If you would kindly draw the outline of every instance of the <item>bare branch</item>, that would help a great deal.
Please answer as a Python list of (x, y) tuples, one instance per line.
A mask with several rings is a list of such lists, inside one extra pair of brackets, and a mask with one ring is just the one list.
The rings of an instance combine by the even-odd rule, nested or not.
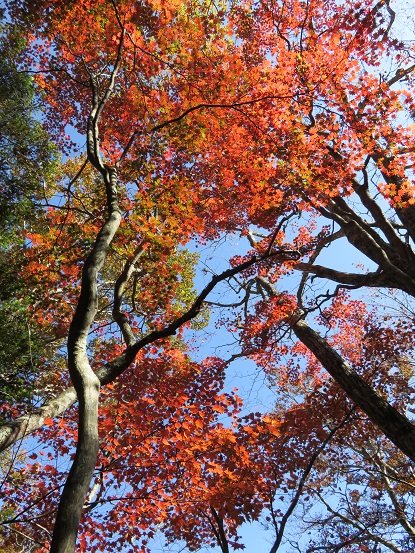
[(277, 535), (276, 539), (270, 550), (270, 553), (276, 553), (278, 550), (281, 544), (287, 522), (296, 507), (301, 496), (308, 477), (315, 463), (320, 455), (337, 431), (343, 427), (348, 421), (349, 416), (347, 416), (341, 423), (332, 429), (324, 440), (312, 455), (299, 481), (296, 492), (291, 502), (289, 507), (282, 518), (278, 530), (276, 527)]

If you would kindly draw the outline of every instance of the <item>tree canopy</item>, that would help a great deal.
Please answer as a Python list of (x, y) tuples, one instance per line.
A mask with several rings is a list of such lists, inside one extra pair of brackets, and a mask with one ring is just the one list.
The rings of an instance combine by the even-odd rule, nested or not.
[(0, 337), (0, 396), (3, 403), (0, 417), (8, 417), (8, 406), (12, 407), (14, 402), (29, 398), (33, 387), (33, 375), (42, 347), (35, 334), (31, 335), (29, 310), (30, 304), (30, 294), (24, 281), (15, 277), (20, 269), (22, 251), (25, 246), (25, 228), (33, 224), (43, 216), (42, 201), (47, 181), (53, 178), (57, 162), (57, 152), (35, 115), (38, 108), (34, 95), (34, 84), (29, 74), (19, 71), (18, 66), (25, 44), (24, 37), (17, 29), (5, 24), (0, 29), (1, 54), (0, 59), (0, 255), (0, 325), (5, 330)]
[[(415, 538), (413, 501), (415, 450), (413, 365), (415, 274), (414, 97), (415, 76), (414, 21), (389, 1), (285, 0), (170, 0), (115, 1), (8, 0), (0, 73), (0, 208), (3, 212), (0, 262), (2, 266), (0, 368), (7, 414), (0, 428), (3, 480), (2, 526), (6, 552), (23, 547), (37, 553), (70, 553), (74, 551), (152, 551), (153, 537), (163, 534), (167, 546), (193, 550), (216, 546), (224, 553), (243, 547), (240, 525), (261, 519), (270, 532), (270, 553), (290, 547), (292, 551), (413, 551)], [(272, 401), (254, 413), (226, 379), (230, 371), (247, 365), (272, 391)], [(214, 349), (205, 343), (213, 335)]]

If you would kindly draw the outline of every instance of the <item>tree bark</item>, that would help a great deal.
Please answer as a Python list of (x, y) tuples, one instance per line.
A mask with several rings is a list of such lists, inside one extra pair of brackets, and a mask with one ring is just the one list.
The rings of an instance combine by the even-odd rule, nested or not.
[(98, 295), (97, 283), (98, 275), (104, 264), (108, 249), (119, 226), (121, 219), (121, 212), (117, 200), (117, 174), (114, 168), (105, 167), (102, 171), (105, 183), (109, 215), (98, 235), (92, 250), (85, 262), (82, 273), (81, 291), (76, 311), (70, 326), (68, 337), (68, 367), (73, 384), (76, 391), (79, 404), (78, 440), (75, 457), (62, 493), (56, 518), (50, 553), (72, 553), (75, 548), (77, 534), (84, 504), (94, 470), (99, 447), (98, 426), (98, 408), (100, 381), (90, 366), (86, 351), (89, 330), (96, 314)]
[(46, 418), (53, 418), (59, 415), (65, 411), (76, 402), (77, 398), (75, 388), (70, 386), (57, 396), (46, 403), (41, 407), (26, 415), (24, 415), (0, 427), (0, 452), (8, 448), (36, 430), (42, 427)]
[(325, 340), (303, 320), (298, 320), (291, 325), (296, 335), (308, 348), (349, 397), (394, 444), (406, 455), (415, 462), (415, 425), (411, 423), (407, 417), (400, 413), (389, 403), (374, 391), (372, 387), (363, 380), (326, 340)]
[[(254, 257), (236, 267), (227, 270), (220, 274), (213, 277), (210, 282), (197, 297), (190, 309), (181, 316), (162, 329), (154, 331), (128, 346), (124, 352), (105, 365), (101, 367), (94, 373), (98, 380), (101, 387), (112, 382), (126, 370), (130, 367), (140, 350), (154, 342), (172, 335), (184, 324), (197, 316), (206, 298), (218, 283), (231, 277), (264, 258)], [(6, 449), (36, 430), (43, 426), (45, 418), (53, 418), (61, 414), (77, 401), (76, 389), (71, 386), (41, 407), (35, 410), (30, 414), (20, 417), (15, 420), (0, 427), (0, 452)]]
[[(341, 356), (319, 333), (314, 330), (301, 318), (301, 314), (293, 314), (289, 323), (297, 337), (315, 356), (326, 370), (349, 397), (390, 440), (406, 455), (415, 462), (415, 425), (404, 415), (400, 413), (389, 403), (374, 391)], [(256, 277), (269, 296), (279, 296), (278, 291), (266, 277)]]

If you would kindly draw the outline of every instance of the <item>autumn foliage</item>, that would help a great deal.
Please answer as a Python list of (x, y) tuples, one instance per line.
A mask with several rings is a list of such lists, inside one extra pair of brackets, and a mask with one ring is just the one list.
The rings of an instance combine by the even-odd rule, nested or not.
[[(340, 2), (328, 0), (256, 1), (155, 0), (125, 1), (8, 0), (3, 35), (21, 38), (14, 69), (30, 74), (43, 134), (62, 160), (46, 171), (40, 160), (24, 221), (10, 218), (11, 238), (0, 245), (1, 263), (16, 280), (13, 296), (24, 307), (24, 343), (31, 366), (24, 394), (17, 394), (2, 405), (0, 437), (3, 479), (1, 512), (5, 552), (68, 553), (75, 551), (149, 552), (160, 535), (169, 548), (218, 547), (224, 553), (243, 547), (242, 524), (262, 520), (271, 533), (269, 552), (274, 553), (288, 540), (299, 551), (414, 551), (413, 466), (415, 459), (415, 427), (412, 421), (415, 272), (414, 36), (406, 37), (402, 10), (387, 0)], [(262, 406), (251, 412), (249, 398), (229, 381), (246, 369), (266, 384)], [(10, 347), (2, 373), (22, 378), (18, 357)], [(1, 293), (0, 312), (9, 309), (9, 295)]]

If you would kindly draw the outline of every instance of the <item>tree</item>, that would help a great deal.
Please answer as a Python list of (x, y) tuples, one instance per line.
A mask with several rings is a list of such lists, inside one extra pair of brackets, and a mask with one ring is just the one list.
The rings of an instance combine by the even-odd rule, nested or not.
[[(8, 491), (8, 500), (23, 506), (7, 524), (33, 523), (26, 535), (47, 547), (54, 519), (51, 552), (73, 552), (82, 514), (81, 548), (105, 548), (105, 543), (128, 547), (135, 534), (145, 540), (161, 527), (185, 539), (193, 549), (205, 540), (216, 539), (224, 552), (242, 520), (255, 519), (271, 499), (251, 482), (279, 481), (288, 474), (284, 462), (306, 475), (311, 460), (300, 463), (282, 448), (267, 448), (263, 437), (279, 435), (279, 419), (289, 418), (282, 410), (276, 420), (254, 416), (244, 432), (252, 437), (252, 453), (237, 426), (227, 428), (217, 416), (237, 417), (238, 398), (220, 392), (227, 363), (216, 358), (194, 363), (188, 343), (189, 327), (206, 325), (206, 311), (226, 306), (207, 297), (220, 284), (229, 286), (228, 312), (218, 321), (236, 335), (241, 347), (232, 358), (247, 357), (286, 390), (293, 378), (307, 383), (312, 390), (321, 385), (321, 366), (327, 370), (347, 396), (410, 460), (415, 461), (414, 426), (405, 410), (404, 390), (390, 386), (391, 370), (372, 378), (379, 365), (364, 354), (376, 334), (370, 333), (362, 299), (349, 301), (342, 289), (393, 288), (414, 296), (413, 111), (413, 48), (393, 36), (395, 14), (388, 1), (341, 4), (337, 2), (235, 2), (215, 4), (201, 1), (145, 2), (8, 2), (10, 15), (29, 40), (23, 67), (36, 75), (48, 132), (69, 159), (49, 197), (42, 228), (26, 228), (24, 259), (18, 272), (31, 293), (31, 317), (39, 328), (59, 339), (67, 336), (67, 359), (72, 388), (65, 370), (43, 376), (56, 394), (36, 410), (1, 428), (2, 448), (47, 424), (37, 438), (66, 456), (69, 442), (77, 433), (77, 447), (69, 474), (48, 463), (42, 473), (37, 462), (26, 468), (31, 475), (40, 474), (39, 485), (23, 498), (19, 488)], [(191, 286), (197, 258), (184, 247), (192, 238), (202, 244), (218, 241), (225, 233), (246, 236), (252, 249), (237, 256), (198, 293)], [(345, 240), (375, 267), (367, 272), (338, 270), (316, 263), (324, 248), (341, 248)], [(384, 357), (399, 347), (399, 334), (391, 322), (380, 341)], [(85, 137), (87, 152), (77, 152), (65, 134), (69, 124)], [(183, 529), (183, 517), (201, 532), (196, 540)], [(50, 353), (45, 369), (61, 362), (61, 350)], [(305, 362), (286, 362), (285, 378), (281, 358), (290, 354), (303, 357)], [(322, 433), (313, 450), (318, 452), (336, 426)], [(274, 454), (283, 459), (278, 477), (270, 460)], [(318, 293), (320, 280), (333, 282), (327, 293)], [(99, 511), (106, 489), (109, 512)], [(307, 388), (297, 386), (307, 408)], [(402, 321), (405, 331), (412, 336), (412, 322)], [(70, 408), (78, 400), (78, 423)], [(158, 497), (152, 509), (144, 499)], [(299, 273), (297, 284), (286, 277)], [(58, 423), (51, 419), (68, 412)], [(190, 509), (181, 508), (184, 496)]]
[(34, 94), (34, 83), (29, 75), (18, 71), (17, 67), (24, 45), (24, 37), (10, 26), (2, 25), (0, 31), (1, 56), (0, 61), (0, 115), (1, 125), (0, 148), (0, 260), (1, 273), (0, 324), (9, 331), (1, 335), (0, 342), (1, 391), (0, 396), (3, 403), (1, 416), (3, 420), (14, 416), (8, 412), (7, 405), (12, 405), (17, 401), (26, 402), (31, 399), (33, 391), (33, 372), (40, 362), (44, 345), (30, 326), (30, 296), (24, 283), (14, 277), (20, 268), (20, 258), (25, 245), (25, 226), (36, 224), (36, 219), (41, 217), (41, 203), (50, 179), (54, 178), (57, 165), (57, 153), (41, 124), (35, 117), (37, 106)]
[[(335, 383), (328, 380), (317, 388), (307, 397), (307, 415), (314, 419), (313, 425), (318, 429), (318, 422), (336, 430), (317, 458), (312, 471), (305, 484), (297, 519), (304, 530), (304, 534), (312, 536), (309, 543), (303, 538), (298, 551), (390, 551), (401, 552), (413, 550), (414, 533), (411, 522), (413, 518), (413, 501), (412, 497), (413, 465), (379, 433), (378, 429), (351, 404)], [(372, 371), (372, 383), (381, 382), (383, 387), (388, 387), (392, 396), (399, 399), (399, 407), (402, 411), (411, 410), (413, 392), (412, 379), (413, 370), (406, 356), (413, 349), (410, 335), (398, 323), (394, 330), (399, 335), (396, 342), (390, 338), (391, 326), (390, 313), (382, 320), (378, 308), (375, 313), (370, 313), (365, 325), (368, 336), (377, 336), (376, 340), (366, 339), (360, 352), (354, 352), (354, 365)], [(355, 334), (349, 331), (349, 341), (343, 336), (341, 347), (356, 348)], [(301, 450), (313, 450), (314, 444), (306, 445), (298, 444), (296, 454), (301, 456)]]

